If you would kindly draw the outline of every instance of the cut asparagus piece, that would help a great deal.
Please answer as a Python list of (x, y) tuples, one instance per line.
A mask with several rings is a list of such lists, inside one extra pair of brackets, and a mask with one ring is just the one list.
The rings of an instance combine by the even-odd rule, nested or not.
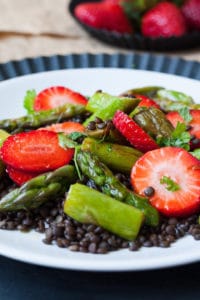
[(160, 89), (163, 89), (163, 87), (153, 86), (146, 86), (148, 87), (143, 87), (129, 90), (123, 93), (121, 96), (133, 96), (139, 94), (141, 94), (151, 98), (155, 98), (154, 97)]
[(36, 129), (43, 126), (48, 125), (52, 123), (57, 123), (68, 119), (77, 115), (81, 114), (86, 111), (85, 110), (85, 106), (81, 105), (77, 105), (65, 104), (67, 105), (57, 107), (57, 108), (51, 110), (45, 111), (35, 112), (26, 116), (21, 117), (14, 119), (5, 119), (0, 121), (0, 129), (6, 130), (6, 131), (10, 133), (14, 133), (26, 130), (27, 129)]
[(104, 94), (104, 98), (108, 97), (107, 98), (107, 105), (106, 102), (101, 106), (103, 107), (100, 107), (101, 103), (97, 103), (95, 107), (93, 107), (94, 112), (84, 123), (85, 127), (86, 126), (97, 117), (103, 120), (107, 120), (112, 119), (114, 115), (117, 110), (121, 110), (128, 113), (130, 112), (136, 107), (140, 100), (132, 98), (122, 98), (108, 95)]
[[(10, 137), (10, 134), (3, 130), (0, 130), (0, 147), (1, 147), (3, 143), (7, 138), (9, 135)], [(5, 167), (4, 164), (0, 158), (0, 178), (2, 177), (5, 171)]]
[(181, 92), (172, 90), (160, 89), (161, 90), (157, 91), (157, 95), (156, 95), (158, 99), (163, 100), (167, 100), (171, 101), (178, 102), (182, 103), (186, 105), (194, 104), (194, 101), (192, 97)]
[(156, 97), (156, 101), (165, 112), (172, 111), (178, 111), (186, 107), (190, 109), (200, 109), (200, 104), (194, 103), (194, 101), (192, 97), (185, 94), (181, 92), (170, 90), (162, 89), (158, 91), (155, 97)]
[(83, 150), (88, 151), (98, 156), (102, 162), (106, 164), (109, 168), (118, 172), (123, 172), (127, 174), (130, 174), (130, 172), (134, 164), (137, 160), (143, 153), (131, 147), (119, 145), (120, 144), (114, 144), (105, 142), (101, 142), (101, 143), (97, 140), (90, 138), (86, 138), (83, 142), (81, 148)]
[(167, 120), (164, 113), (160, 110), (154, 107), (149, 107), (148, 109), (144, 109), (142, 108), (135, 114), (133, 118), (136, 123), (141, 127), (152, 137), (156, 139), (159, 137), (170, 137), (174, 129), (174, 128), (171, 123)]
[(64, 212), (69, 216), (78, 221), (82, 223), (90, 224), (94, 224), (103, 228), (111, 232), (116, 234), (121, 237), (128, 240), (132, 240), (136, 238), (143, 222), (144, 217), (141, 211), (129, 205), (120, 202), (108, 196), (86, 186), (81, 184), (75, 183), (77, 184), (71, 185), (64, 204)]
[(92, 96), (90, 97), (88, 102), (86, 106), (86, 109), (94, 113), (111, 106), (118, 106), (123, 107), (128, 109), (132, 107), (135, 107), (140, 101), (139, 99), (133, 98), (131, 99), (126, 97), (122, 97), (112, 96), (106, 93), (101, 92), (97, 92)]
[(137, 104), (141, 101), (138, 99), (132, 99), (125, 97), (119, 97), (110, 95), (106, 93), (104, 93), (100, 91), (101, 92), (97, 92), (92, 96), (90, 97), (88, 102), (86, 106), (86, 109), (91, 112), (93, 112), (93, 113), (106, 108), (111, 105), (115, 105), (116, 101), (118, 104), (120, 101), (124, 104), (123, 105), (127, 106), (127, 104), (133, 107), (137, 106)]
[(70, 184), (76, 182), (77, 176), (74, 166), (68, 165), (57, 169), (54, 171), (43, 174), (36, 177), (27, 182), (19, 188), (17, 188), (9, 193), (0, 200), (0, 212), (9, 211), (30, 210), (38, 207), (44, 203), (54, 198), (56, 199), (60, 196), (64, 196), (67, 189)]
[(108, 129), (107, 127), (103, 129), (90, 130), (86, 129), (85, 131), (85, 135), (92, 138), (99, 140), (102, 140), (114, 143), (122, 144), (123, 145), (127, 145), (128, 143), (126, 139), (121, 134), (118, 130), (114, 128), (115, 129)]
[(1, 130), (0, 128), (0, 147), (1, 147), (3, 143), (7, 138), (8, 136), (9, 138), (10, 134), (4, 130)]
[(129, 190), (115, 177), (110, 169), (106, 165), (102, 163), (96, 155), (94, 155), (87, 151), (83, 151), (79, 149), (77, 150), (76, 159), (79, 167), (83, 174), (94, 181), (96, 185), (100, 188), (102, 192), (122, 202), (132, 205), (140, 210), (144, 213), (145, 217), (145, 221), (147, 225), (153, 226), (157, 226), (159, 222), (159, 215), (156, 209), (151, 206), (147, 198), (141, 196)]

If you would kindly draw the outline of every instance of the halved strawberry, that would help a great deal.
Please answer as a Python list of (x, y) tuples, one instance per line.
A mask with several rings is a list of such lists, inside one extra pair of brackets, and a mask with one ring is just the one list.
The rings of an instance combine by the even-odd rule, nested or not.
[(115, 126), (118, 130), (130, 143), (133, 146), (137, 149), (143, 152), (146, 152), (155, 149), (159, 148), (159, 147), (156, 143), (139, 125), (126, 114), (123, 112), (118, 110), (115, 114), (113, 120), (113, 122)]
[(27, 172), (17, 169), (14, 168), (10, 166), (7, 166), (6, 169), (6, 173), (7, 171), (8, 175), (13, 181), (14, 182), (18, 185), (20, 185), (20, 186), (29, 180), (39, 175), (38, 173)]
[[(190, 113), (192, 117), (192, 119), (189, 123), (188, 125), (192, 126), (190, 127), (192, 128), (188, 131), (197, 138), (200, 139), (200, 110), (190, 110)], [(185, 123), (184, 119), (182, 117), (178, 112), (174, 111), (173, 112), (169, 112), (166, 116), (166, 117), (171, 123), (175, 128), (178, 122)]]
[(132, 25), (123, 8), (118, 2), (114, 1), (102, 1), (98, 2), (86, 2), (80, 3), (75, 7), (74, 13), (77, 19), (84, 24), (91, 27), (98, 29), (111, 31), (120, 33), (121, 34), (132, 34), (134, 30)]
[(67, 103), (76, 104), (86, 105), (87, 104), (87, 100), (84, 96), (79, 93), (65, 87), (61, 86), (52, 86), (40, 92), (36, 97), (34, 101), (34, 110), (37, 111), (53, 109), (54, 108), (63, 105)]
[(74, 153), (74, 149), (66, 149), (62, 148), (59, 144), (58, 135), (54, 132), (43, 130), (37, 130), (33, 131), (15, 134), (7, 138), (3, 145), (1, 149), (1, 157), (4, 163), (13, 167), (14, 168), (30, 172), (43, 172), (49, 170), (53, 170), (70, 162), (72, 158)]
[(52, 125), (41, 128), (38, 129), (41, 130), (45, 130), (57, 132), (62, 132), (66, 134), (69, 134), (75, 132), (84, 132), (85, 128), (82, 124), (75, 122), (68, 121), (68, 122), (59, 123), (53, 124)]
[(185, 150), (181, 148), (171, 147), (166, 147), (150, 151), (142, 156), (133, 167), (131, 173), (131, 182), (136, 192), (142, 195), (145, 195), (145, 189), (147, 192), (147, 188), (151, 187), (152, 194), (150, 197), (151, 204), (162, 213), (167, 216), (172, 217), (170, 216), (184, 217), (196, 212), (200, 209), (200, 161), (194, 157)]
[(152, 99), (144, 95), (136, 94), (135, 97), (141, 100), (139, 104), (137, 105), (140, 107), (150, 107), (152, 106), (156, 108), (160, 109), (160, 106)]

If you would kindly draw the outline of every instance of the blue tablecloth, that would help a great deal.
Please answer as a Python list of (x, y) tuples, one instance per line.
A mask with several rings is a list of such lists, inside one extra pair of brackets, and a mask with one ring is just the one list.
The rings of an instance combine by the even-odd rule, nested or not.
[(31, 300), (41, 299), (56, 300), (77, 300), (94, 300), (124, 300), (128, 299), (141, 300), (180, 300), (187, 300), (199, 299), (200, 291), (199, 274), (200, 276), (200, 263), (182, 267), (142, 272), (97, 273), (91, 272), (68, 271), (46, 268), (14, 261), (6, 258), (0, 257), (0, 300), (22, 300), (26, 299)]

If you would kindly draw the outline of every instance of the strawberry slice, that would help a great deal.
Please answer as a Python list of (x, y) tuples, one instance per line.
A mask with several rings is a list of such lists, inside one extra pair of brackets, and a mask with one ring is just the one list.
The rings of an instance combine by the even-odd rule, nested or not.
[(59, 123), (53, 124), (49, 126), (47, 126), (43, 128), (39, 128), (39, 130), (45, 130), (57, 132), (62, 132), (66, 134), (69, 134), (75, 132), (84, 132), (85, 128), (82, 124), (75, 122), (68, 121), (68, 122)]
[(39, 174), (37, 173), (27, 172), (20, 170), (14, 168), (10, 166), (7, 166), (6, 169), (6, 173), (7, 171), (8, 175), (13, 181), (14, 182), (18, 185), (20, 186), (31, 179), (39, 175), (40, 173)]
[(53, 170), (70, 162), (72, 158), (74, 153), (74, 149), (66, 149), (62, 148), (59, 144), (58, 135), (54, 132), (43, 130), (37, 130), (33, 131), (15, 134), (7, 138), (3, 145), (1, 149), (1, 157), (4, 163), (11, 166), (16, 169), (31, 172), (42, 172), (50, 170)]
[(185, 150), (181, 148), (171, 147), (166, 147), (151, 151), (143, 155), (136, 163), (133, 167), (131, 173), (131, 182), (136, 192), (142, 195), (147, 195), (147, 191), (151, 191), (150, 200), (151, 204), (163, 214), (170, 217), (174, 216), (181, 217), (187, 216), (198, 211), (200, 208), (200, 161), (194, 157)]
[[(190, 110), (190, 113), (192, 117), (192, 119), (189, 123), (188, 125), (192, 126), (190, 127), (192, 128), (188, 131), (197, 138), (200, 139), (200, 110)], [(182, 117), (178, 112), (174, 111), (167, 113), (166, 117), (171, 123), (175, 128), (178, 122), (185, 123), (184, 119)]]
[(34, 101), (34, 110), (36, 111), (47, 110), (52, 109), (56, 107), (61, 106), (67, 103), (74, 104), (78, 104), (85, 105), (87, 104), (87, 100), (84, 96), (79, 93), (65, 87), (61, 86), (53, 86), (51, 87), (46, 89), (40, 92), (36, 97)]
[(138, 104), (138, 107), (150, 107), (152, 106), (158, 109), (160, 109), (160, 106), (152, 99), (144, 95), (137, 94), (134, 96), (142, 101)]
[(113, 120), (113, 122), (115, 126), (122, 135), (129, 141), (132, 146), (139, 150), (143, 152), (145, 152), (156, 149), (159, 147), (156, 143), (139, 125), (126, 114), (123, 112), (118, 110), (115, 114)]

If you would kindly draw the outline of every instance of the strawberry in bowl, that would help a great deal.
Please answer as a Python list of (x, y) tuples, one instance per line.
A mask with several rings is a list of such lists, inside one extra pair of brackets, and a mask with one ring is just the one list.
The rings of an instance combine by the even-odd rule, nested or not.
[[(110, 44), (132, 49), (157, 50), (161, 51), (191, 48), (200, 45), (198, 22), (198, 17), (199, 5), (198, 1), (192, 3), (192, 7), (190, 15), (193, 19), (190, 21), (185, 12), (187, 10), (188, 4), (183, 0), (178, 2), (174, 0), (168, 1), (150, 0), (152, 1), (126, 0), (72, 0), (69, 5), (69, 9), (71, 14), (80, 25), (93, 36)], [(193, 14), (194, 6), (197, 13)], [(191, 25), (195, 22), (195, 26)]]

